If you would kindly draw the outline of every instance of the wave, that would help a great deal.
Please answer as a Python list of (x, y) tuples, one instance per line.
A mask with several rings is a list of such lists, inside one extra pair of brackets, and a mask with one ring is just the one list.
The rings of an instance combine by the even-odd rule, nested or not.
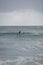
[(43, 58), (37, 57), (38, 56), (34, 57), (30, 56), (31, 57), (24, 57), (20, 56), (18, 57), (16, 58), (18, 59), (14, 59), (10, 60), (11, 59), (4, 60), (0, 60), (0, 65), (43, 65)]
[(25, 65), (26, 62), (29, 61), (30, 57), (29, 59), (24, 57), (19, 56), (19, 57), (16, 58), (18, 59), (8, 60), (4, 60), (6, 61), (0, 60), (0, 65), (8, 65), (6, 64), (10, 65), (8, 64), (13, 65), (11, 64), (18, 65)]
[(28, 62), (28, 64), (29, 65), (29, 64), (32, 65), (32, 61), (34, 63), (33, 57), (24, 57), (20, 56), (18, 57), (16, 58), (18, 59), (14, 59), (10, 60), (11, 59), (4, 60), (0, 60), (0, 65), (27, 65)]
[(0, 36), (5, 35), (31, 35), (40, 36), (38, 35), (43, 36), (43, 33), (37, 33), (33, 32), (35, 33), (29, 32), (23, 32), (19, 34), (19, 32), (7, 32), (3, 33), (0, 33)]

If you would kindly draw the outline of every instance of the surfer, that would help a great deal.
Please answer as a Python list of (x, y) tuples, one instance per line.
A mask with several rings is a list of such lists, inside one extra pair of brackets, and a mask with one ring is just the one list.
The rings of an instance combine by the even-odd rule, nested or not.
[(21, 33), (21, 31), (19, 31), (19, 36)]

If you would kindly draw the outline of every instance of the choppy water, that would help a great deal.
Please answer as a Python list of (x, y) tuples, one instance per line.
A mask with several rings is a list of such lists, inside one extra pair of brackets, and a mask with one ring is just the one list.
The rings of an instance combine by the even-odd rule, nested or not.
[[(6, 26), (2, 27), (4, 26), (0, 26), (0, 65), (43, 65), (43, 26), (39, 27), (41, 26), (34, 27), (36, 26), (22, 26), (18, 27), (20, 26), (12, 27), (11, 26), (9, 27), (10, 26), (4, 27)], [(21, 34), (20, 35), (18, 34), (19, 30), (21, 30)]]

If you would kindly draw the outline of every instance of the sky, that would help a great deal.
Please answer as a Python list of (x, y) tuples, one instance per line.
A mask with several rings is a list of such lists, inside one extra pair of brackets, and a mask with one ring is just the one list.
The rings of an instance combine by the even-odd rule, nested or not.
[(39, 26), (39, 25), (43, 26), (43, 0), (0, 0), (0, 26), (19, 26), (24, 25), (22, 26), (27, 26), (34, 25), (32, 26), (37, 25)]

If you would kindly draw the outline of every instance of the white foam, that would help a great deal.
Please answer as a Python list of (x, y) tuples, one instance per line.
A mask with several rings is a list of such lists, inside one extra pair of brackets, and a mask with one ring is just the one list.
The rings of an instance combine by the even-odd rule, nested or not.
[[(2, 61), (4, 60), (0, 60), (0, 65), (7, 65), (8, 62), (8, 65), (12, 63), (13, 63), (16, 65), (24, 65), (28, 62), (33, 62), (39, 65), (43, 65), (41, 64), (39, 64), (38, 61), (41, 60), (39, 61), (43, 60), (42, 58), (34, 57), (31, 56), (29, 57), (18, 56), (16, 59), (10, 60), (9, 59), (7, 60)], [(36, 63), (36, 61), (37, 61), (37, 62)], [(16, 63), (17, 64), (15, 64), (15, 63)]]
[(38, 65), (43, 65), (43, 64), (42, 64), (38, 62), (34, 62)]
[(43, 64), (39, 64), (39, 65), (43, 65)]
[(24, 47), (22, 47), (21, 50), (23, 51), (27, 51), (29, 50)]
[(11, 63), (16, 61), (14, 60), (8, 60), (2, 61), (4, 60), (0, 60), (0, 65), (2, 65), (10, 62)]
[(20, 64), (25, 63), (26, 59), (24, 57), (20, 57), (20, 55), (17, 60), (17, 64), (15, 65), (22, 65)]
[(5, 61), (1, 60), (0, 61), (0, 65), (7, 65), (8, 62), (8, 64), (15, 63), (17, 64), (15, 65), (25, 65), (27, 61), (28, 62), (33, 62), (33, 57), (26, 57), (18, 56), (17, 59), (11, 60), (3, 60)]

